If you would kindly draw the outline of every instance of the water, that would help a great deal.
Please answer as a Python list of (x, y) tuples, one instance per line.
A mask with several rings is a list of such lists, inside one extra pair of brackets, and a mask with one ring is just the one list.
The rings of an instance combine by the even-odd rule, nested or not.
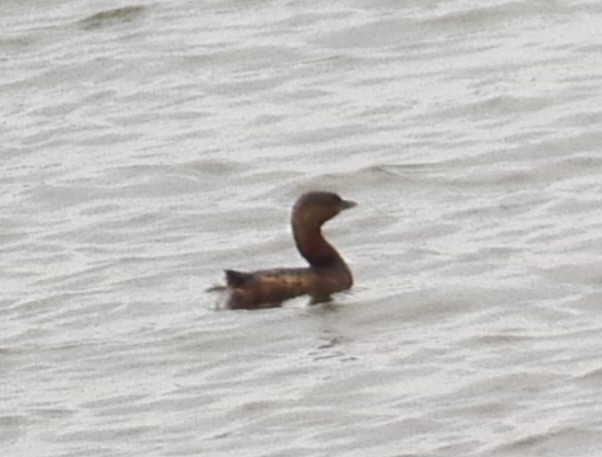
[[(602, 132), (602, 6), (596, 1), (361, 1), (315, 2), (222, 1), (124, 2), (54, 0), (50, 2), (5, 1), (0, 8), (0, 373), (0, 453), (4, 456), (369, 456), (597, 456), (602, 448), (602, 260)], [(331, 189), (361, 204), (330, 223), (326, 232), (352, 266), (357, 285), (327, 306), (308, 307), (305, 299), (288, 302), (284, 308), (253, 312), (217, 310), (204, 289), (222, 280), (222, 268), (248, 269), (303, 265), (292, 245), (288, 219), (293, 200), (308, 189)]]

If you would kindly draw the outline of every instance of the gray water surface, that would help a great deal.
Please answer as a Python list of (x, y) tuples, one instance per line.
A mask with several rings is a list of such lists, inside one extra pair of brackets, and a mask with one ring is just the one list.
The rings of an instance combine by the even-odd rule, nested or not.
[[(229, 456), (296, 457), (522, 456), (597, 457), (602, 449), (602, 38), (602, 4), (597, 1), (235, 1), (112, 2), (55, 0), (42, 2), (4, 1), (0, 9), (0, 369), (0, 456)], [(253, 312), (215, 310), (215, 298), (203, 291), (222, 280), (222, 270), (302, 266), (288, 227), (290, 206), (301, 193), (311, 189), (330, 189), (360, 204), (328, 224), (324, 231), (351, 264), (357, 284), (330, 304), (310, 308), (305, 299), (289, 301), (284, 308)]]

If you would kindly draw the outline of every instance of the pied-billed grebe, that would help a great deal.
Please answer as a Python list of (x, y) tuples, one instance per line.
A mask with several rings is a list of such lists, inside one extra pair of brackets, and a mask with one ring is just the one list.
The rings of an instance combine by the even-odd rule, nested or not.
[(353, 281), (351, 271), (336, 249), (324, 239), (321, 230), (322, 225), (343, 210), (356, 206), (355, 202), (343, 200), (339, 195), (329, 192), (309, 192), (302, 195), (296, 202), (293, 208), (291, 222), (296, 245), (300, 253), (309, 263), (311, 267), (301, 268), (287, 268), (244, 272), (225, 270), (227, 285), (223, 287), (216, 287), (209, 290), (227, 290), (227, 306), (232, 309), (254, 309), (276, 307), (281, 305), (284, 300), (303, 295), (310, 295), (313, 303), (328, 301), (332, 293), (338, 292), (351, 288)]

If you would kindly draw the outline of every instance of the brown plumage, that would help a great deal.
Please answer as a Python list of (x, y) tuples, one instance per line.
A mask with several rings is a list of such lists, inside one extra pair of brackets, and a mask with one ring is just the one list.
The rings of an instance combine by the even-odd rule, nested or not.
[(248, 273), (225, 269), (227, 283), (226, 287), (217, 287), (210, 290), (224, 290), (228, 291), (227, 306), (233, 309), (254, 309), (280, 306), (284, 300), (303, 295), (311, 295), (313, 303), (328, 301), (332, 293), (343, 291), (351, 287), (353, 282), (351, 271), (334, 247), (325, 240), (321, 232), (322, 225), (342, 211), (357, 205), (353, 202), (343, 200), (336, 194), (328, 192), (309, 192), (302, 195), (294, 205), (291, 220), (295, 242), (300, 253), (308, 262), (310, 266), (305, 268), (287, 268), (257, 271)]

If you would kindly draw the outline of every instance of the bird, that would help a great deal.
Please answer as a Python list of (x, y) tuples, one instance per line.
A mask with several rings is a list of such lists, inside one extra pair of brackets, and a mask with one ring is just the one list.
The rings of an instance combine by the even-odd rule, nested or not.
[(310, 295), (312, 304), (331, 301), (331, 294), (349, 289), (353, 284), (353, 278), (350, 268), (338, 252), (324, 237), (321, 230), (323, 225), (342, 211), (355, 207), (357, 202), (342, 199), (337, 193), (322, 191), (313, 191), (302, 194), (296, 201), (292, 209), (291, 223), (295, 244), (300, 254), (308, 263), (309, 267), (291, 268), (279, 268), (245, 272), (228, 269), (224, 270), (226, 279), (226, 286), (212, 286), (208, 291), (226, 291), (225, 307), (231, 309), (258, 309), (280, 307), (285, 300), (304, 295)]

